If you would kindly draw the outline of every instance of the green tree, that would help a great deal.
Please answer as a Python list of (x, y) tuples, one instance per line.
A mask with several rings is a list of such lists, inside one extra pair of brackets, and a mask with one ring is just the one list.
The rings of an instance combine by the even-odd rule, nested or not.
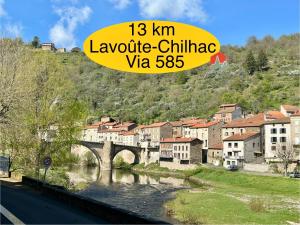
[(252, 75), (256, 71), (257, 67), (256, 61), (252, 52), (253, 51), (249, 51), (246, 57), (244, 64), (245, 69), (247, 70), (248, 74)]
[(31, 43), (34, 48), (39, 48), (40, 46), (40, 40), (38, 36), (34, 36), (34, 37)]
[(267, 68), (268, 64), (268, 61), (266, 53), (262, 50), (260, 50), (257, 58), (257, 66), (258, 70), (262, 71), (263, 70), (266, 68)]

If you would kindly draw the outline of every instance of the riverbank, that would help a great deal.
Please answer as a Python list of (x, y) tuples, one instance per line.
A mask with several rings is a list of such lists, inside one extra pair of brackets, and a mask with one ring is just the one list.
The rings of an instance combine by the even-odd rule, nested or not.
[(284, 177), (273, 177), (247, 174), (242, 172), (233, 172), (227, 171), (222, 168), (210, 168), (200, 167), (194, 170), (182, 171), (171, 171), (166, 168), (162, 168), (157, 165), (149, 165), (151, 166), (136, 165), (132, 167), (132, 170), (141, 173), (156, 174), (160, 176), (179, 176), (195, 183), (195, 187), (191, 190), (181, 190), (177, 192), (176, 198), (164, 204), (168, 211), (169, 215), (182, 222), (190, 224), (243, 224), (247, 223), (262, 224), (285, 224), (289, 222), (300, 222), (299, 211), (300, 213), (300, 181)]

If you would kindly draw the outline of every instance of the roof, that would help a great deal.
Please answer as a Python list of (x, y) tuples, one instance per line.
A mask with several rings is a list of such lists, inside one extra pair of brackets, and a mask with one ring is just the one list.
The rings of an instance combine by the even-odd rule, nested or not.
[(215, 144), (209, 147), (209, 149), (223, 149), (223, 143), (217, 143), (219, 144)]
[(240, 134), (236, 134), (229, 137), (223, 140), (224, 141), (244, 141), (248, 139), (256, 136), (260, 134), (259, 132), (247, 132), (249, 133)]
[(277, 124), (290, 123), (290, 118), (288, 117), (283, 117), (285, 118), (275, 119), (277, 120), (266, 121), (265, 124)]
[(191, 128), (208, 128), (209, 127), (217, 124), (221, 122), (216, 121), (212, 121), (207, 123), (197, 124), (193, 125)]
[(119, 124), (118, 124), (113, 127), (118, 128), (122, 128), (120, 127), (124, 128), (123, 127), (125, 128), (136, 124), (132, 122), (124, 122)]
[(300, 110), (300, 108), (296, 106), (292, 105), (282, 105), (283, 108), (288, 112), (296, 112)]
[(174, 127), (178, 126), (182, 126), (183, 125), (183, 121), (173, 121), (169, 123)]
[(133, 131), (123, 131), (125, 132), (121, 132), (120, 135), (127, 136), (133, 135), (137, 135), (139, 134)]
[(269, 111), (265, 113), (266, 117), (266, 119), (277, 119), (285, 117), (280, 111)]
[(144, 128), (152, 128), (161, 127), (167, 124), (168, 123), (170, 122), (156, 122), (158, 123), (154, 123), (149, 125), (144, 125), (143, 129)]
[(215, 113), (215, 114), (226, 113), (231, 113), (235, 111), (237, 109), (233, 108), (224, 108), (226, 109), (222, 109)]
[(188, 143), (196, 140), (200, 141), (199, 139), (195, 138), (189, 138), (181, 137), (177, 137), (175, 138), (165, 138), (161, 139), (161, 141), (159, 142), (164, 143)]
[(223, 126), (225, 128), (229, 128), (246, 127), (258, 127), (263, 125), (265, 121), (264, 117), (264, 113), (260, 113), (250, 118), (242, 119), (238, 119), (234, 120), (231, 122)]
[(121, 132), (125, 130), (121, 128), (112, 128), (110, 129), (102, 129), (97, 132), (100, 133), (108, 133), (117, 132)]

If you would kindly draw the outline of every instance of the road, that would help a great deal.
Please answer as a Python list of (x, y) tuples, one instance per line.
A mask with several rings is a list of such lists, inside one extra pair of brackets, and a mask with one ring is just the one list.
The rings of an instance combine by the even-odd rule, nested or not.
[(107, 224), (110, 223), (99, 218), (90, 214), (83, 212), (79, 209), (65, 204), (55, 199), (45, 195), (41, 193), (30, 189), (21, 185), (4, 185), (2, 182), (0, 188), (1, 193), (1, 197), (0, 201), (1, 205), (1, 219), (0, 224), (17, 224), (21, 223), (26, 224)]

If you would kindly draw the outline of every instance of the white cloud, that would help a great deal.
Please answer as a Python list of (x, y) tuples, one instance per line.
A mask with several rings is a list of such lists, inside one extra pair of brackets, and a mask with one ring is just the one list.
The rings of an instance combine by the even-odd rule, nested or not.
[(56, 44), (58, 46), (62, 47), (66, 47), (67, 49), (71, 49), (71, 48), (76, 46), (76, 42), (75, 31), (78, 26), (84, 24), (89, 18), (92, 12), (91, 8), (87, 6), (80, 8), (78, 8), (71, 6), (70, 7), (60, 8), (55, 9), (55, 12), (60, 18), (55, 25), (51, 28), (49, 33), (50, 37), (50, 40)]
[(139, 7), (141, 16), (146, 18), (157, 19), (165, 18), (163, 19), (182, 19), (187, 18), (195, 22), (205, 23), (207, 20), (207, 15), (203, 8), (202, 4), (202, 0), (138, 0)]
[(5, 1), (4, 0), (0, 0), (0, 17), (2, 17), (6, 15), (6, 10), (5, 12), (4, 5)]
[(13, 37), (13, 38), (17, 37), (21, 37), (22, 29), (23, 31), (23, 26), (20, 24), (6, 23), (8, 24), (6, 24), (2, 27), (2, 31), (6, 38), (7, 37)]
[(114, 6), (116, 9), (120, 9), (121, 10), (126, 8), (131, 4), (131, 0), (109, 0)]

